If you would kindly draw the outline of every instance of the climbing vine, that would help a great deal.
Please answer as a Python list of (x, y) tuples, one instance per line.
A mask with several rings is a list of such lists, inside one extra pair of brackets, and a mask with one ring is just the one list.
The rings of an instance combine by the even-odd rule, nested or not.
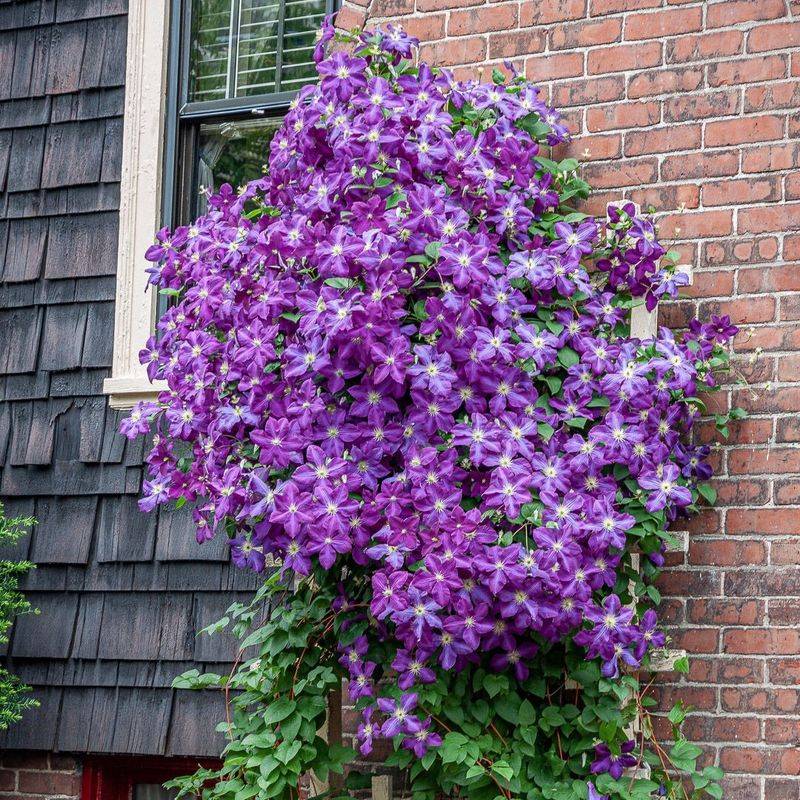
[[(667, 643), (655, 617), (660, 598), (653, 582), (663, 564), (670, 523), (714, 498), (706, 448), (689, 444), (688, 434), (727, 359), (725, 345), (737, 330), (726, 317), (693, 322), (681, 336), (663, 328), (644, 340), (630, 334), (631, 311), (675, 296), (687, 279), (660, 241), (652, 218), (623, 202), (596, 220), (574, 207), (590, 193), (574, 159), (552, 160), (550, 148), (569, 138), (560, 117), (521, 76), (495, 73), (491, 84), (464, 81), (416, 61), (416, 41), (396, 28), (335, 37), (326, 25), (315, 54), (320, 81), (302, 90), (271, 145), (267, 172), (238, 191), (226, 185), (209, 197), (208, 212), (191, 225), (161, 232), (148, 252), (152, 284), (175, 299), (141, 355), (151, 378), (167, 382), (156, 402), (139, 404), (122, 428), (131, 437), (155, 431), (141, 506), (191, 503), (199, 541), (227, 535), (234, 563), (261, 573), (278, 564), (251, 605), (237, 605), (212, 631), (229, 625), (242, 639), (240, 657), (230, 676), (185, 674), (178, 686), (222, 689), (227, 696), (224, 766), (178, 782), (178, 786), (228, 800), (312, 796), (357, 753), (322, 739), (326, 697), (345, 678), (360, 716), (357, 749), (366, 757), (380, 738), (393, 744), (390, 764), (405, 769), (414, 798), (565, 800), (721, 797), (719, 769), (696, 767), (701, 750), (679, 734), (685, 708), (672, 709), (673, 740), (662, 744), (654, 735), (648, 673), (652, 655)], [(323, 793), (347, 793), (364, 779), (352, 765), (346, 782)]]

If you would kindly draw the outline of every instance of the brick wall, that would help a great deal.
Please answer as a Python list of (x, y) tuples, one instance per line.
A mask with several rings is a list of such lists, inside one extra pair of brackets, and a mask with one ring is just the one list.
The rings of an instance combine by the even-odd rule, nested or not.
[[(728, 796), (737, 800), (800, 799), (800, 526), (800, 246), (800, 116), (800, 3), (781, 0), (724, 0), (720, 2), (665, 2), (661, 0), (376, 0), (347, 0), (338, 20), (344, 28), (393, 19), (423, 40), (422, 57), (466, 75), (485, 74), (507, 58), (536, 82), (566, 116), (576, 137), (568, 151), (586, 162), (584, 175), (598, 190), (591, 207), (602, 214), (606, 200), (623, 195), (661, 209), (661, 234), (679, 244), (684, 260), (696, 267), (692, 298), (667, 309), (667, 322), (678, 326), (691, 314), (729, 313), (743, 328), (735, 343), (738, 366), (751, 383), (751, 389), (733, 388), (719, 396), (719, 405), (739, 404), (753, 414), (715, 454), (719, 506), (692, 522), (689, 554), (674, 556), (663, 586), (671, 596), (664, 613), (677, 627), (675, 641), (695, 654), (690, 677), (662, 687), (666, 701), (679, 697), (695, 706), (687, 731), (708, 748), (708, 758), (728, 770)], [(715, 441), (710, 425), (703, 427), (702, 438)]]
[(14, 754), (8, 753), (0, 757), (0, 800), (78, 800), (81, 793), (81, 769), (79, 764), (73, 757), (53, 754), (19, 752)]

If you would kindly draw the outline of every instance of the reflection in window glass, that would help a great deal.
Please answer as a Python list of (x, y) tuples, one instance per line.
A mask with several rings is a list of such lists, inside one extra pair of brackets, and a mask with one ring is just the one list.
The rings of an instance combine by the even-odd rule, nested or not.
[(229, 122), (218, 124), (201, 124), (199, 133), (197, 171), (198, 206), (195, 210), (195, 217), (205, 210), (205, 200), (198, 195), (200, 187), (217, 189), (225, 182), (236, 188), (262, 175), (269, 158), (269, 144), (282, 121), (281, 119)]
[(174, 800), (177, 795), (177, 790), (166, 790), (159, 784), (140, 783), (133, 785), (132, 800)]
[(189, 100), (194, 101), (219, 100), (297, 90), (315, 77), (312, 55), (317, 32), (324, 17), (326, 6), (325, 0), (193, 0)]

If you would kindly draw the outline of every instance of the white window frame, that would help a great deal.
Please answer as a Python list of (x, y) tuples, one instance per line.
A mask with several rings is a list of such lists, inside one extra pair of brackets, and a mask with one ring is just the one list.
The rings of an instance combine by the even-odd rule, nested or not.
[(147, 288), (147, 263), (144, 253), (161, 225), (162, 179), (167, 87), (169, 0), (130, 0), (128, 13), (127, 54), (123, 132), (113, 358), (111, 377), (105, 379), (103, 388), (112, 408), (129, 409), (138, 401), (154, 397), (161, 387), (150, 382), (137, 354), (155, 329), (157, 294), (153, 287)]

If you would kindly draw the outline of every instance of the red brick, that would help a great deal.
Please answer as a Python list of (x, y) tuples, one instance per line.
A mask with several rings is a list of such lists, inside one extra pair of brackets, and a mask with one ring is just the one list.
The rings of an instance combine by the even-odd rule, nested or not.
[(689, 125), (673, 126), (651, 129), (644, 131), (632, 131), (625, 134), (624, 152), (627, 157), (656, 153), (663, 153), (675, 150), (687, 150), (696, 148), (700, 145), (701, 137), (701, 127), (698, 123)]
[(566, 49), (595, 46), (618, 41), (621, 35), (622, 25), (622, 18), (608, 18), (610, 19), (592, 20), (579, 22), (557, 26), (550, 31), (550, 48), (555, 49)]
[(775, 535), (800, 534), (800, 513), (797, 509), (779, 508), (739, 509), (735, 508), (728, 511), (726, 519), (726, 532), (731, 535)]
[(366, 10), (356, 9), (350, 6), (343, 6), (336, 14), (335, 24), (339, 29), (343, 30), (362, 29), (367, 19)]
[(794, 354), (781, 357), (778, 360), (778, 368), (777, 379), (782, 382), (795, 382), (800, 381), (800, 353), (794, 353)]
[(717, 482), (716, 486), (718, 495), (718, 502), (722, 505), (765, 505), (770, 499), (769, 483), (765, 480), (746, 480), (738, 479), (733, 481)]
[(73, 772), (50, 772), (21, 770), (18, 774), (18, 788), (21, 793), (53, 795), (76, 796), (80, 795), (81, 777)]
[(525, 27), (540, 25), (549, 25), (570, 20), (578, 19), (586, 15), (586, 0), (566, 0), (556, 3), (544, 3), (539, 0), (528, 0), (528, 2), (523, 2), (520, 9), (520, 26)]
[(662, 236), (669, 238), (699, 238), (726, 235), (732, 232), (732, 215), (730, 211), (704, 211), (700, 212), (691, 212), (666, 216), (659, 221), (659, 228)]
[(601, 131), (615, 129), (642, 127), (653, 125), (659, 123), (661, 112), (660, 105), (656, 102), (635, 102), (627, 103), (623, 102), (604, 105), (599, 105), (589, 108), (586, 113), (586, 123), (588, 131)]
[(704, 206), (735, 205), (763, 202), (772, 202), (781, 199), (781, 189), (779, 181), (771, 176), (759, 178), (750, 178), (720, 181), (703, 185), (702, 197)]
[(784, 182), (785, 199), (790, 200), (800, 199), (800, 173), (793, 173), (786, 176)]
[(525, 76), (535, 83), (566, 77), (574, 77), (583, 73), (583, 53), (552, 53), (546, 55), (527, 58), (525, 64)]
[(728, 469), (733, 474), (753, 474), (758, 475), (795, 473), (800, 472), (800, 448), (791, 448), (769, 447), (768, 448), (735, 450), (730, 453), (728, 459)]
[(413, 0), (371, 0), (361, 0), (360, 4), (369, 10), (370, 16), (395, 16), (413, 13), (414, 9), (414, 4)]
[(743, 171), (747, 173), (771, 171), (792, 169), (796, 166), (800, 157), (800, 143), (775, 144), (749, 149), (743, 154), (742, 167)]
[(16, 787), (16, 774), (13, 770), (0, 769), (0, 791), (3, 792), (13, 791)]
[(655, 158), (645, 158), (641, 159), (624, 159), (613, 164), (589, 164), (584, 167), (584, 177), (593, 186), (600, 188), (634, 186), (650, 183), (656, 179), (658, 166)]
[[(785, 748), (772, 750), (761, 748), (726, 747), (722, 749), (720, 755), (720, 765), (724, 770), (732, 772), (741, 772), (753, 774), (778, 774), (795, 775), (800, 774), (800, 750), (795, 749), (789, 750)], [(737, 795), (737, 800), (742, 795)]]
[(772, 564), (779, 565), (792, 565), (800, 563), (800, 540), (796, 539), (783, 539), (772, 542), (770, 549), (770, 559)]
[(463, 8), (465, 6), (482, 5), (485, 0), (417, 0), (417, 10), (421, 12), (437, 11), (438, 10)]
[(591, 5), (590, 12), (592, 16), (598, 16), (623, 11), (640, 11), (644, 9), (656, 7), (662, 4), (659, 0), (591, 0)]
[(423, 16), (417, 17), (411, 17), (404, 21), (404, 29), (409, 35), (417, 37), (422, 41), (429, 41), (444, 38), (445, 34), (445, 27), (447, 15), (443, 13), (436, 14), (430, 13)]
[[(625, 92), (625, 82), (623, 76), (608, 76), (589, 81), (583, 79), (560, 83), (554, 87), (553, 96), (553, 102), (558, 108), (595, 103), (601, 103), (619, 99), (623, 97)], [(526, 76), (530, 77), (532, 73), (528, 71), (528, 63), (526, 63)], [(526, 62), (536, 61), (535, 57)]]
[(698, 7), (687, 9), (675, 8), (649, 13), (631, 15), (626, 19), (625, 36), (626, 40), (635, 40), (661, 38), (672, 35), (689, 33), (700, 30), (702, 26), (702, 9)]
[[(450, 13), (447, 29), (448, 35), (455, 36), (484, 33), (491, 31), (501, 31), (516, 27), (517, 21), (517, 5), (496, 3), (491, 6), (478, 9), (471, 9), (455, 10)], [(519, 33), (520, 39), (524, 35)]]
[(668, 41), (666, 47), (667, 63), (693, 61), (697, 60), (704, 61), (715, 58), (733, 56), (742, 52), (744, 36), (742, 32), (734, 30), (716, 32), (694, 35), (682, 36)]
[(708, 148), (753, 142), (773, 140), (782, 138), (785, 124), (785, 118), (780, 116), (765, 115), (756, 117), (743, 117), (729, 120), (710, 122), (706, 122), (705, 139), (705, 144)]
[(789, 81), (781, 83), (773, 83), (750, 87), (745, 92), (744, 108), (745, 112), (754, 111), (760, 111), (785, 108), (793, 109), (800, 105), (800, 81)]
[[(800, 625), (800, 599), (771, 599), (769, 602), (769, 616), (771, 624), (784, 625)], [(794, 702), (789, 703), (786, 697), (783, 698), (783, 702), (780, 706), (781, 710), (790, 711), (796, 711), (800, 705), (800, 692), (795, 691)], [(773, 547), (779, 544), (779, 542), (775, 542)]]
[(667, 156), (663, 161), (661, 167), (661, 176), (663, 180), (671, 181), (698, 178), (719, 177), (737, 174), (739, 167), (739, 153), (732, 150), (711, 153), (703, 152), (694, 153), (677, 156)]
[(571, 141), (564, 151), (565, 157), (571, 155), (577, 157), (583, 161), (600, 160), (614, 158), (621, 155), (622, 143), (621, 135), (617, 134), (606, 135), (582, 136)]
[(785, 15), (786, 9), (784, 0), (723, 0), (723, 2), (715, 3), (708, 6), (706, 23), (709, 28), (726, 27), (753, 20), (767, 20), (779, 18)]
[(721, 574), (715, 570), (693, 570), (689, 571), (676, 569), (666, 571), (658, 578), (658, 584), (664, 593), (671, 596), (685, 596), (702, 597), (719, 595), (721, 590)]
[(704, 92), (700, 94), (678, 95), (664, 99), (664, 121), (680, 122), (711, 117), (727, 116), (737, 113), (739, 106), (739, 92), (723, 90), (712, 92)]
[[(630, 199), (637, 203), (643, 208), (652, 206), (658, 211), (677, 208), (682, 206), (688, 209), (698, 208), (700, 192), (698, 185), (686, 184), (668, 186), (656, 185), (638, 189), (632, 189), (629, 195)], [(684, 259), (681, 263), (694, 263), (690, 260)], [(684, 290), (687, 295), (692, 292)]]
[(778, 207), (747, 208), (739, 209), (737, 228), (738, 233), (758, 233), (794, 230), (800, 228), (800, 203), (785, 203)]
[(786, 22), (759, 26), (748, 33), (747, 44), (748, 52), (761, 52), (792, 48), (800, 46), (800, 24), (796, 22)]
[(787, 61), (785, 55), (773, 55), (775, 56), (753, 57), (739, 60), (722, 62), (710, 65), (708, 69), (708, 83), (711, 87), (752, 83), (787, 77)]
[(588, 74), (598, 74), (609, 73), (654, 66), (661, 63), (661, 45), (655, 41), (645, 43), (615, 45), (597, 48), (589, 51), (587, 62)]
[(682, 69), (672, 69), (642, 72), (631, 77), (628, 82), (627, 94), (629, 99), (633, 99), (663, 95), (671, 96), (677, 93), (694, 91), (702, 85), (703, 79), (703, 70), (694, 68), (686, 68)]
[(683, 731), (687, 738), (694, 741), (732, 742), (755, 742), (760, 740), (760, 725), (759, 720), (753, 717), (727, 717), (691, 715), (684, 724)]
[(690, 543), (689, 556), (690, 563), (694, 565), (725, 566), (756, 564), (765, 564), (767, 559), (766, 545), (760, 541), (710, 540), (696, 539)]
[(750, 293), (784, 291), (800, 291), (800, 268), (790, 265), (782, 266), (761, 266), (749, 269), (742, 269), (738, 275), (738, 286), (741, 293)]
[[(764, 739), (767, 743), (790, 744), (794, 744), (800, 741), (800, 719), (770, 718), (765, 719)], [(790, 795), (780, 795), (788, 797)]]
[(746, 629), (737, 629), (725, 631), (723, 635), (723, 652), (751, 655), (761, 654), (768, 655), (792, 655), (800, 653), (800, 631), (790, 628), (750, 628)]
[(420, 58), (424, 61), (432, 62), (444, 66), (482, 62), (486, 56), (486, 40), (481, 37), (470, 37), (444, 41), (431, 44), (427, 43), (420, 46)]
[(735, 600), (712, 599), (689, 599), (687, 603), (687, 620), (692, 623), (717, 626), (728, 625), (752, 625), (764, 622), (765, 605), (763, 601), (759, 601), (747, 599)]
[(536, 30), (516, 31), (493, 34), (489, 37), (489, 58), (494, 59), (501, 59), (538, 53), (544, 50), (546, 37), (544, 32)]
[[(787, 387), (739, 390), (733, 393), (733, 404), (745, 407), (751, 413), (800, 412), (800, 387), (792, 386)], [(787, 343), (787, 335), (789, 339), (790, 349), (796, 349), (799, 343), (796, 336), (791, 336), (791, 332), (797, 333), (796, 325), (792, 331), (785, 331), (782, 344)]]

